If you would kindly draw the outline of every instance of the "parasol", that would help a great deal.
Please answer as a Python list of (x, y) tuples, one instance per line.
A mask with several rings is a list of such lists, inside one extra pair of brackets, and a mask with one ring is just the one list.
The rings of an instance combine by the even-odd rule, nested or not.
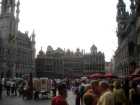
[(89, 79), (95, 79), (100, 78), (104, 78), (104, 75), (101, 73), (95, 73), (91, 75), (90, 74)]

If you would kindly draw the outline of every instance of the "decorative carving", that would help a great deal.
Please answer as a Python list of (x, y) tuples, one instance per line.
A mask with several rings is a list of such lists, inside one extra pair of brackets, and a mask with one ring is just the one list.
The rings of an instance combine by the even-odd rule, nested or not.
[(136, 0), (136, 15), (139, 16), (140, 16), (140, 0)]
[(120, 15), (121, 15), (125, 14), (126, 10), (125, 8), (126, 6), (123, 0), (119, 0), (118, 6), (116, 7), (118, 7), (118, 11)]
[(131, 10), (131, 14), (135, 14), (136, 10), (135, 0), (130, 0), (131, 2), (130, 8)]

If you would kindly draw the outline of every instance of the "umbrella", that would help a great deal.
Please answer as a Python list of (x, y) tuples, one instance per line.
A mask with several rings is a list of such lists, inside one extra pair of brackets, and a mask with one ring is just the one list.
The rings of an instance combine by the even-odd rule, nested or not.
[(138, 74), (131, 74), (126, 77), (130, 80), (131, 80), (137, 77), (140, 77), (140, 75)]
[(125, 79), (132, 80), (132, 76), (128, 75), (129, 76), (118, 76), (119, 79), (123, 79), (124, 80)]
[(109, 72), (105, 74), (104, 77), (109, 78), (116, 78), (118, 77), (114, 75), (110, 72)]
[(90, 79), (103, 78), (105, 76), (101, 73), (95, 73), (89, 76)]
[(81, 77), (82, 80), (86, 80), (88, 78), (86, 77)]
[(140, 81), (140, 77), (136, 77), (132, 79), (135, 81)]
[(140, 77), (140, 74), (132, 74), (128, 76), (135, 77)]

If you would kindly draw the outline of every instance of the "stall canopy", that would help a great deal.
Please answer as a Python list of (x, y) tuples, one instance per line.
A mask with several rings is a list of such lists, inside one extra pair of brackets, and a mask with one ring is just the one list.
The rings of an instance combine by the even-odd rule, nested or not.
[(116, 78), (118, 77), (114, 75), (110, 72), (107, 73), (103, 76), (106, 78)]
[(100, 78), (104, 78), (104, 74), (102, 73), (95, 73), (91, 75), (89, 75), (89, 79), (95, 79)]
[(132, 79), (135, 81), (140, 81), (140, 77), (136, 77)]
[(137, 68), (133, 73), (128, 75), (128, 78), (132, 79), (137, 78), (137, 79), (140, 78), (140, 68)]

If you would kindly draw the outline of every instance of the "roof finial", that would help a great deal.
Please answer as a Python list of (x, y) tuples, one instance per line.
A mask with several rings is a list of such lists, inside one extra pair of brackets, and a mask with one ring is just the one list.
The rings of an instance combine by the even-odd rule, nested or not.
[(42, 49), (42, 45), (41, 47), (41, 51), (44, 51)]
[(32, 35), (34, 38), (35, 36), (35, 30), (33, 28)]
[(134, 2), (134, 0), (130, 0), (131, 4), (130, 6), (131, 12), (131, 14), (135, 14), (136, 10), (135, 0)]
[(17, 10), (16, 10), (18, 22), (19, 22), (19, 17), (20, 9), (19, 8), (20, 4), (20, 0), (18, 0), (17, 5)]
[(117, 7), (117, 22), (121, 17), (125, 17), (127, 14), (126, 10), (126, 6), (123, 0), (117, 0), (119, 1)]

